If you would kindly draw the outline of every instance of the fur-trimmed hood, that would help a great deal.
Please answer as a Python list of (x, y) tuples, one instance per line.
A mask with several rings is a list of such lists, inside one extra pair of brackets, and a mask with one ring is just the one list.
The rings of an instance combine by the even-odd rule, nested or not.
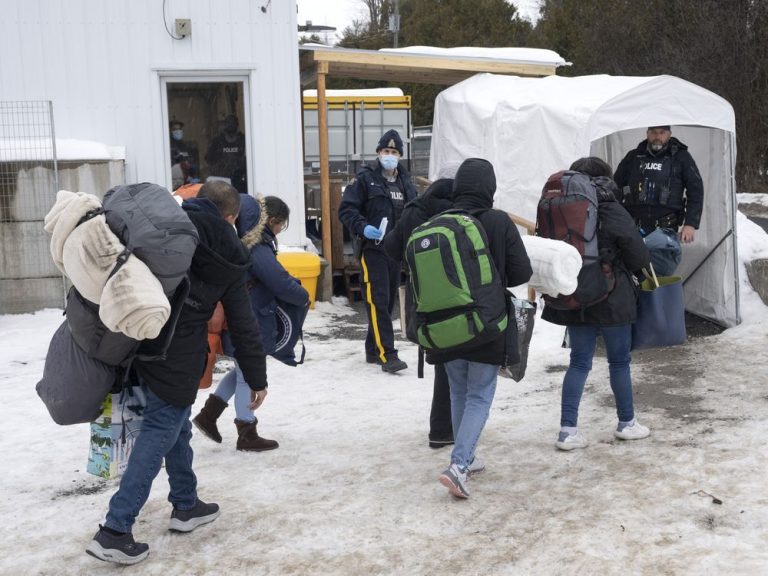
[(264, 235), (266, 227), (268, 216), (266, 211), (263, 197), (259, 197), (255, 198), (249, 195), (241, 194), (241, 201), (240, 212), (236, 224), (238, 234), (244, 246), (249, 249), (265, 240)]

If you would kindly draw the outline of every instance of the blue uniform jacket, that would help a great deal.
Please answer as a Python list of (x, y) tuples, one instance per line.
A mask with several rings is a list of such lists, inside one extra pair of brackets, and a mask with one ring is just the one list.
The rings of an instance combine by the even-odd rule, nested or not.
[[(379, 226), (383, 217), (388, 217), (388, 229), (392, 230), (396, 224), (394, 209), (387, 182), (382, 173), (381, 166), (376, 162), (375, 169), (367, 165), (357, 173), (355, 180), (345, 188), (339, 208), (339, 219), (355, 237), (364, 238), (363, 231), (366, 225)], [(417, 194), (407, 169), (400, 163), (397, 169), (397, 179), (405, 195), (404, 202), (406, 204), (415, 198)]]

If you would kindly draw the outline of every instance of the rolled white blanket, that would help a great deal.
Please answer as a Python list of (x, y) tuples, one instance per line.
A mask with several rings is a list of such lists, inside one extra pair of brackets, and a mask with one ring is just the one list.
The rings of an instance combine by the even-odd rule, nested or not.
[(528, 235), (524, 235), (522, 239), (531, 263), (533, 273), (528, 285), (541, 293), (552, 296), (573, 294), (578, 285), (578, 275), (582, 265), (582, 258), (577, 249), (566, 242)]
[(157, 337), (170, 316), (171, 307), (160, 282), (143, 262), (132, 255), (121, 268), (107, 281), (101, 296), (99, 316), (106, 327), (115, 332), (120, 332), (137, 340), (150, 339)]
[(80, 219), (91, 210), (101, 207), (101, 203), (95, 195), (79, 192), (72, 192), (61, 189), (57, 194), (56, 203), (46, 215), (44, 221), (44, 230), (52, 235), (50, 246), (51, 255), (58, 269), (63, 273), (68, 275), (63, 262), (64, 245)]
[(123, 252), (124, 247), (118, 238), (111, 230), (107, 224), (104, 215), (99, 215), (83, 223), (72, 230), (64, 244), (63, 255), (63, 265), (66, 274), (83, 297), (95, 304), (99, 304), (105, 284), (111, 271), (115, 266), (118, 255)]
[(81, 218), (90, 211), (101, 206), (99, 199), (91, 194), (61, 190), (53, 207), (45, 217), (45, 230), (52, 235), (50, 249), (56, 266), (69, 277), (73, 284), (84, 298), (100, 306), (99, 315), (105, 326), (113, 332), (120, 332), (136, 340), (151, 339), (157, 337), (170, 316), (171, 307), (160, 282), (141, 260), (131, 255), (114, 275), (109, 277), (125, 247), (109, 227), (103, 213), (77, 225)]

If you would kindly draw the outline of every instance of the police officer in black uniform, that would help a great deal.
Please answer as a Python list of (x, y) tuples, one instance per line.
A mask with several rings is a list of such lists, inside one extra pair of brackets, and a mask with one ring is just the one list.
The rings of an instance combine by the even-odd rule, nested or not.
[(241, 193), (248, 193), (246, 169), (246, 143), (244, 134), (239, 131), (239, 122), (237, 116), (229, 113), (223, 122), (222, 132), (212, 140), (205, 157), (209, 167), (210, 176), (229, 178), (232, 185)]
[(400, 263), (388, 257), (380, 243), (383, 236), (380, 226), (383, 218), (387, 217), (387, 230), (393, 229), (406, 203), (416, 197), (416, 191), (406, 169), (399, 161), (403, 153), (403, 141), (396, 130), (388, 130), (379, 140), (376, 150), (378, 157), (375, 165), (362, 168), (357, 174), (355, 180), (346, 187), (339, 208), (339, 218), (351, 233), (355, 244), (355, 254), (359, 257), (362, 273), (362, 287), (369, 323), (365, 345), (367, 362), (381, 365), (384, 372), (394, 373), (407, 368), (407, 364), (399, 359), (394, 344), (394, 336), (391, 316), (395, 301), (400, 278)]
[(622, 194), (621, 202), (632, 216), (645, 239), (655, 271), (661, 275), (672, 275), (681, 260), (681, 243), (693, 243), (695, 231), (699, 227), (703, 206), (703, 181), (696, 165), (685, 144), (671, 136), (671, 126), (650, 126), (647, 130), (647, 138), (625, 156), (615, 172), (614, 179)]

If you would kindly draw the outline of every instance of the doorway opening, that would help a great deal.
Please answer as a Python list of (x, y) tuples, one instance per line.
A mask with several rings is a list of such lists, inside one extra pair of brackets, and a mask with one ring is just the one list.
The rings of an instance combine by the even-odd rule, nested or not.
[(228, 181), (242, 193), (248, 193), (247, 135), (245, 114), (247, 97), (244, 79), (200, 80), (164, 78), (168, 127), (167, 139), (168, 145), (167, 152), (171, 169), (172, 190), (189, 183), (204, 182), (209, 179), (222, 179)]

